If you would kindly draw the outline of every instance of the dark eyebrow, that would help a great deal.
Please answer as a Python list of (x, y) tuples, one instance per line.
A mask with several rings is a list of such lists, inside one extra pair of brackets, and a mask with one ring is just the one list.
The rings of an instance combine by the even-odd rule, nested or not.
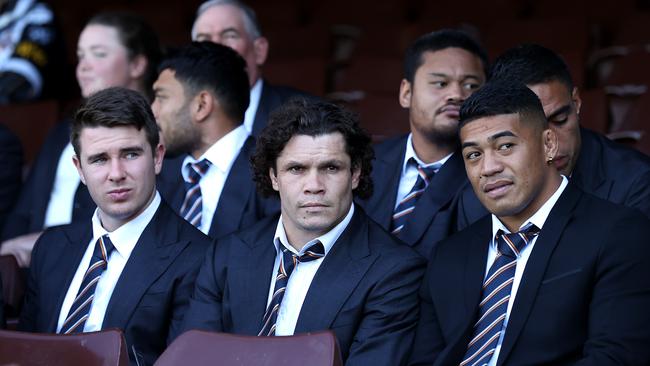
[[(517, 137), (513, 132), (509, 131), (502, 131), (488, 137), (488, 141), (492, 142), (493, 141), (499, 138), (504, 137)], [(461, 144), (461, 149), (464, 149), (468, 147), (478, 146), (479, 145), (475, 142), (469, 141), (470, 142), (465, 142)]]
[(548, 119), (546, 120), (551, 120), (561, 114), (566, 113), (570, 113), (571, 109), (571, 104), (567, 104), (557, 109), (549, 114), (549, 116), (545, 117)]
[(122, 154), (127, 153), (138, 152), (142, 152), (145, 150), (140, 146), (131, 146), (133, 147), (129, 147), (121, 148), (120, 151)]

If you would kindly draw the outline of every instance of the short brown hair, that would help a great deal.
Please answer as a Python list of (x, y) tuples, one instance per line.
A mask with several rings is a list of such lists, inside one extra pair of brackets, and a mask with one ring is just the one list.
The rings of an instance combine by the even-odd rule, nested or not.
[(371, 196), (373, 189), (373, 185), (370, 175), (372, 167), (371, 162), (374, 157), (370, 136), (360, 127), (357, 115), (333, 103), (317, 101), (312, 101), (302, 98), (295, 98), (271, 114), (268, 125), (264, 128), (258, 138), (256, 149), (251, 159), (254, 177), (259, 193), (267, 197), (278, 194), (273, 188), (269, 174), (270, 169), (277, 172), (276, 165), (277, 159), (291, 138), (296, 135), (318, 136), (338, 132), (343, 135), (346, 146), (346, 151), (351, 160), (352, 169), (360, 168), (359, 184), (353, 192), (358, 198), (367, 198)]
[(159, 142), (159, 129), (147, 100), (139, 92), (121, 87), (111, 87), (95, 93), (88, 98), (77, 111), (72, 122), (71, 141), (76, 155), (80, 156), (81, 150), (79, 139), (82, 129), (88, 127), (111, 127), (132, 126), (139, 130), (145, 129), (146, 137), (154, 152)]

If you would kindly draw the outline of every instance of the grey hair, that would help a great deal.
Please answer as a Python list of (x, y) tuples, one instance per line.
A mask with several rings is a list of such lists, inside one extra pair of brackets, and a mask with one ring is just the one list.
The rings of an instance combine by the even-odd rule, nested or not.
[(192, 27), (191, 36), (193, 41), (195, 41), (197, 36), (196, 25), (196, 20), (206, 11), (213, 6), (226, 5), (233, 6), (241, 10), (243, 14), (244, 26), (251, 37), (254, 40), (262, 36), (261, 28), (257, 20), (256, 12), (252, 8), (240, 1), (236, 0), (209, 0), (202, 3), (199, 7), (196, 14), (195, 20)]

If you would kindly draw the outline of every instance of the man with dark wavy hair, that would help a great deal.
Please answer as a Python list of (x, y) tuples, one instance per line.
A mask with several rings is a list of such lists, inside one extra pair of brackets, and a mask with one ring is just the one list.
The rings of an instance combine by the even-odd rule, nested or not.
[(360, 129), (356, 116), (334, 104), (296, 100), (277, 110), (260, 136), (252, 160), (255, 181), (261, 194), (280, 196), (282, 215), (269, 218), (248, 229), (221, 240), (209, 251), (198, 278), (190, 309), (185, 319), (184, 329), (200, 329), (247, 335), (280, 336), (330, 329), (336, 333), (346, 365), (402, 365), (411, 347), (417, 314), (417, 292), (425, 261), (407, 246), (403, 245), (366, 216), (362, 209), (353, 203), (353, 194), (364, 198), (371, 193), (370, 164), (373, 155), (368, 135)]

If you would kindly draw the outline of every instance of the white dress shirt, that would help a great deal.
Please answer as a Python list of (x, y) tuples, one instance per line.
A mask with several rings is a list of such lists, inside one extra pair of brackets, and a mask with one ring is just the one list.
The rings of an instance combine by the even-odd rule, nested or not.
[(325, 257), (307, 262), (298, 262), (293, 271), (289, 277), (283, 298), (281, 302), (277, 317), (275, 334), (276, 336), (293, 335), (302, 306), (312, 281), (324, 259), (340, 236), (349, 224), (354, 213), (354, 204), (352, 204), (345, 218), (337, 225), (324, 235), (320, 236), (305, 244), (300, 252), (290, 245), (284, 229), (282, 217), (279, 219), (274, 238), (274, 244), (276, 251), (276, 256), (272, 274), (267, 303), (267, 307), (271, 301), (274, 291), (276, 277), (282, 256), (281, 247), (285, 247), (298, 256), (302, 255), (314, 243), (320, 241), (324, 247)]
[(263, 87), (263, 83), (262, 78), (258, 78), (258, 79), (250, 90), (250, 95), (249, 104), (247, 110), (245, 111), (245, 115), (243, 124), (247, 130), (248, 134), (252, 133), (255, 117), (259, 104), (262, 92)]
[(181, 170), (182, 177), (186, 181), (188, 181), (190, 167), (186, 163), (194, 163), (202, 160), (207, 159), (211, 164), (205, 174), (199, 182), (202, 198), (202, 214), (201, 225), (197, 228), (207, 235), (210, 229), (214, 214), (216, 210), (220, 196), (231, 168), (242, 147), (249, 135), (244, 126), (240, 125), (217, 141), (196, 161), (190, 154), (184, 159)]
[[(516, 296), (519, 285), (528, 260), (530, 256), (537, 239), (536, 235), (520, 252), (517, 258), (516, 268), (509, 301), (503, 327), (505, 331), (501, 333), (494, 353), (487, 366), (495, 366), (506, 331), (509, 318)], [(542, 205), (538, 211), (521, 225), (520, 230), (531, 222), (541, 230), (551, 210), (568, 184), (568, 179), (562, 175), (562, 182), (554, 194)], [(492, 214), (492, 237), (489, 247), (485, 276), (487, 276), (490, 267), (496, 259), (497, 251), (497, 244), (494, 239), (499, 229), (507, 233), (511, 233), (496, 216)]]
[(398, 206), (402, 199), (411, 191), (417, 180), (418, 174), (417, 166), (407, 163), (413, 157), (419, 166), (426, 167), (439, 165), (439, 167), (433, 170), (436, 174), (439, 170), (454, 153), (450, 154), (435, 162), (428, 164), (423, 162), (417, 155), (412, 145), (412, 134), (409, 134), (406, 143), (406, 147), (402, 171), (397, 192), (394, 210)]
[(57, 165), (56, 174), (45, 215), (44, 224), (44, 229), (52, 226), (68, 224), (72, 221), (75, 194), (80, 182), (79, 174), (73, 163), (72, 158), (75, 154), (71, 143), (68, 143), (62, 152)]
[(109, 233), (102, 227), (97, 208), (92, 218), (93, 237), (89, 243), (65, 296), (58, 319), (57, 334), (61, 329), (63, 324), (66, 319), (81, 285), (85, 273), (88, 269), (97, 240), (107, 233), (115, 248), (108, 259), (107, 268), (102, 274), (97, 284), (94, 297), (88, 318), (84, 326), (84, 332), (97, 331), (101, 330), (107, 308), (117, 282), (132, 252), (142, 233), (153, 217), (161, 202), (160, 194), (156, 190), (154, 198), (147, 208), (135, 218)]

